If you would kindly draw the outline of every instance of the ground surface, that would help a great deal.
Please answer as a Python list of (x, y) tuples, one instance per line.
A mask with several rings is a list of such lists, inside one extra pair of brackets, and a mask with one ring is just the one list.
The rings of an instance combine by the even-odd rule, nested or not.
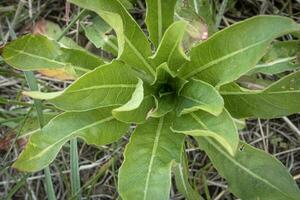
[[(20, 132), (20, 124), (34, 113), (31, 100), (23, 97), (20, 92), (27, 89), (26, 82), (22, 73), (13, 69), (6, 65), (0, 59), (0, 185), (0, 199), (46, 199), (43, 184), (44, 177), (42, 172), (27, 174), (18, 172), (10, 167), (12, 163), (17, 157), (27, 140), (25, 139), (15, 141), (15, 135)], [(288, 169), (300, 186), (300, 114), (272, 120), (262, 120), (258, 119), (248, 120), (246, 128), (239, 132), (241, 139), (276, 156)], [(58, 0), (39, 0), (35, 1), (1, 0), (0, 5), (0, 45), (14, 38), (44, 27), (39, 22), (44, 19), (54, 22), (63, 27), (78, 13), (78, 8), (71, 6), (64, 1)], [(99, 148), (88, 146), (82, 143), (79, 144), (79, 152), (83, 199), (117, 199), (118, 195), (116, 189), (118, 168), (121, 164), (123, 149), (129, 138), (125, 137), (117, 143)], [(190, 161), (189, 165), (192, 185), (208, 199), (223, 200), (237, 199), (227, 191), (227, 183), (216, 173), (208, 159), (191, 141), (187, 145), (187, 151)], [(274, 14), (292, 17), (296, 21), (300, 23), (300, 2), (289, 0), (238, 0), (235, 5), (230, 0), (221, 22), (220, 29), (235, 22), (260, 14)], [(56, 192), (58, 199), (68, 199), (70, 194), (69, 165), (69, 146), (65, 145), (52, 165), (51, 170)], [(102, 53), (87, 42), (78, 23), (68, 31), (67, 36), (74, 39), (81, 45), (98, 54)], [(62, 81), (36, 74), (40, 84), (45, 88), (50, 88), (58, 90), (66, 87), (71, 81)], [(137, 6), (130, 11), (142, 25), (145, 11), (143, 2), (139, 0)], [(171, 199), (183, 199), (174, 185), (171, 192)], [(220, 9), (220, 3), (216, 4), (216, 11)], [(209, 191), (210, 195), (205, 195), (205, 191)], [(36, 29), (36, 24), (40, 24)]]

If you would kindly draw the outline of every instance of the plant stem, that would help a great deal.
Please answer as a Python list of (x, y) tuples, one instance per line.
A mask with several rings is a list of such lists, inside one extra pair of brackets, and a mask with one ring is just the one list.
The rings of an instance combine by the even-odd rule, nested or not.
[[(44, 169), (45, 178), (46, 176), (46, 181), (45, 186), (48, 197), (49, 200), (54, 200), (56, 199), (52, 181), (51, 178), (49, 166)], [(30, 90), (34, 91), (38, 91), (39, 90), (37, 82), (34, 76), (33, 72), (29, 71), (25, 71), (24, 74), (30, 89)], [(34, 100), (34, 104), (37, 112), (37, 116), (40, 127), (41, 128), (43, 127), (44, 123), (43, 113), (42, 104), (40, 100)]]

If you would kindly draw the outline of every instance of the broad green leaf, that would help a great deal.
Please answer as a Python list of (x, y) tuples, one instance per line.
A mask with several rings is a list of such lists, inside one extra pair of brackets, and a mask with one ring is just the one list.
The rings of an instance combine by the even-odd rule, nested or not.
[(118, 53), (118, 58), (133, 67), (140, 72), (140, 77), (145, 80), (152, 83), (154, 80), (155, 75), (155, 71), (149, 62), (148, 56), (149, 58), (152, 53), (150, 45), (147, 38), (141, 29), (121, 3), (117, 0), (112, 1), (102, 0), (69, 0), (69, 2), (73, 3), (83, 8), (91, 10), (95, 12), (111, 26), (115, 31), (117, 35), (118, 41), (119, 52)]
[[(102, 107), (116, 106), (120, 106), (135, 98), (139, 98), (143, 96), (141, 80), (138, 80), (131, 72), (130, 68), (120, 61), (113, 61), (112, 63), (101, 66), (83, 76), (62, 92), (47, 93), (35, 92), (26, 92), (26, 95), (39, 99), (45, 99), (59, 108), (65, 111), (83, 111), (90, 110)], [(133, 105), (137, 107), (137, 104)]]
[(298, 59), (300, 48), (300, 41), (298, 40), (293, 40), (291, 41), (278, 41), (273, 44), (267, 54), (264, 56), (259, 64), (255, 66), (255, 68), (251, 70), (248, 74), (258, 73), (271, 74), (275, 74), (287, 71), (295, 70), (300, 68), (299, 60)]
[(113, 118), (111, 114), (111, 108), (109, 109), (101, 109), (84, 112), (74, 113), (64, 113), (54, 118), (42, 129), (35, 132), (31, 137), (25, 149), (14, 164), (13, 167), (23, 171), (29, 171), (31, 172), (41, 170), (52, 162), (55, 158), (59, 151), (66, 142), (73, 138), (78, 137), (82, 138), (90, 144), (101, 145), (111, 143), (118, 139), (128, 131), (129, 129), (128, 125), (120, 123)]
[(203, 110), (212, 114), (216, 116), (220, 114), (222, 111), (224, 106), (224, 102), (222, 97), (216, 89), (212, 86), (205, 82), (198, 80), (192, 79), (187, 83), (185, 84), (180, 93), (177, 109), (178, 114), (180, 115), (188, 113), (199, 110)]
[(130, 123), (141, 124), (145, 123), (151, 112), (155, 107), (155, 101), (152, 95), (145, 95), (140, 105), (136, 108), (132, 110), (123, 111), (113, 110), (113, 116), (118, 120), (126, 123)]
[(289, 18), (277, 16), (257, 16), (238, 23), (215, 34), (206, 41), (193, 48), (190, 53), (190, 62), (184, 65), (180, 70), (179, 74), (182, 78), (187, 79), (193, 77), (209, 83), (214, 86), (220, 86), (224, 84), (229, 83), (237, 79), (242, 75), (246, 73), (253, 68), (262, 57), (266, 51), (268, 46), (274, 38), (292, 32), (300, 30), (300, 25), (299, 25)]
[(109, 52), (116, 56), (117, 56), (118, 52), (118, 48), (117, 39), (112, 35), (107, 34), (113, 29), (102, 19), (98, 16), (95, 16), (91, 21), (92, 24), (87, 26), (83, 25), (82, 26), (85, 32), (86, 37), (98, 48), (103, 48), (104, 50)]
[(132, 200), (137, 199), (152, 200), (154, 199), (169, 200), (169, 193), (171, 185), (171, 168), (174, 161), (180, 162), (180, 159), (183, 146), (184, 136), (180, 134), (175, 134), (170, 131), (171, 119), (164, 117), (161, 118), (149, 120), (146, 124), (138, 125), (130, 140), (129, 144), (126, 147), (124, 155), (124, 161), (119, 171), (119, 192), (123, 200)]
[(86, 72), (105, 63), (100, 58), (85, 51), (77, 49), (70, 49), (62, 47), (56, 42), (44, 36), (40, 35), (27, 35), (23, 37), (12, 42), (6, 46), (3, 53), (3, 57), (6, 63), (18, 69), (23, 70), (32, 70), (49, 69), (70, 68), (80, 72)]
[(159, 118), (174, 110), (177, 102), (176, 100), (176, 96), (173, 94), (168, 94), (161, 97), (155, 98), (156, 108), (155, 107), (154, 111), (150, 116), (155, 118)]
[(274, 118), (289, 115), (295, 113), (300, 112), (300, 70), (287, 76), (272, 84), (264, 90), (248, 90), (240, 87), (236, 84), (232, 84), (222, 87), (221, 92), (225, 102), (225, 106), (229, 111), (233, 117), (238, 118), (244, 118), (248, 117), (259, 118)]
[(174, 22), (166, 31), (158, 48), (155, 54), (151, 57), (151, 61), (153, 65), (157, 67), (163, 63), (166, 62), (173, 73), (177, 73), (177, 69), (179, 69), (181, 65), (187, 61), (188, 59), (185, 54), (182, 48), (182, 39), (185, 32), (186, 26), (186, 22), (182, 21), (177, 21), (179, 22)]
[(264, 152), (242, 142), (239, 145), (240, 149), (233, 158), (217, 143), (211, 139), (203, 137), (198, 137), (197, 140), (200, 147), (207, 153), (213, 164), (223, 178), (224, 177), (229, 183), (229, 190), (239, 198), (247, 200), (271, 200), (299, 200), (300, 192), (295, 182), (284, 166), (280, 162), (270, 155)]
[(235, 154), (238, 146), (239, 140), (237, 129), (234, 121), (228, 112), (224, 109), (222, 113), (218, 116), (215, 116), (203, 111), (199, 111), (183, 115), (175, 119), (171, 128), (173, 132), (180, 133), (190, 135), (196, 137), (200, 136), (211, 137), (217, 140), (231, 156)]
[(176, 185), (180, 193), (182, 193), (187, 200), (203, 200), (203, 199), (195, 189), (190, 185), (189, 180), (189, 175), (187, 159), (185, 152), (183, 152), (182, 155), (181, 162), (176, 164), (176, 165), (173, 169), (175, 175), (175, 179)]
[(175, 7), (177, 0), (146, 0), (147, 11), (146, 15), (146, 19), (145, 19), (148, 31), (149, 31), (150, 38), (153, 43), (155, 47), (158, 47), (167, 28), (173, 23), (173, 19)]

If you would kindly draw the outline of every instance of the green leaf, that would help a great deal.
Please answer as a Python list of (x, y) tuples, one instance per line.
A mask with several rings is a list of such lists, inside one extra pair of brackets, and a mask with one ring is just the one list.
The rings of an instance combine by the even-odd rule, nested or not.
[(119, 172), (119, 192), (123, 200), (128, 200), (138, 199), (151, 200), (155, 199), (168, 200), (169, 198), (169, 193), (171, 185), (171, 168), (174, 161), (180, 162), (180, 159), (183, 146), (184, 136), (180, 134), (175, 134), (170, 131), (171, 119), (163, 117), (159, 119), (151, 119), (145, 124), (136, 126), (137, 128), (131, 137), (130, 142), (126, 147), (124, 155), (124, 161)]
[[(59, 38), (63, 31), (62, 30), (59, 25), (50, 21), (44, 20), (40, 20), (36, 25), (37, 28), (39, 28), (39, 24), (41, 26), (40, 29), (42, 29), (41, 32), (41, 34), (47, 36), (47, 37), (52, 39), (55, 40), (58, 38)], [(60, 39), (59, 43), (65, 47), (73, 49), (86, 50), (80, 46), (72, 39), (65, 36)], [(38, 32), (39, 33), (40, 33), (39, 29)]]
[(3, 57), (6, 63), (18, 69), (23, 70), (57, 69), (62, 68), (71, 68), (77, 71), (86, 72), (105, 63), (100, 59), (100, 58), (85, 51), (77, 49), (71, 49), (60, 47), (60, 44), (44, 36), (40, 35), (27, 35), (23, 37), (12, 42), (4, 48)]
[(91, 10), (95, 12), (111, 26), (115, 31), (118, 37), (118, 48), (119, 46), (118, 58), (133, 67), (140, 71), (140, 77), (145, 80), (149, 82), (154, 82), (155, 72), (154, 68), (150, 65), (148, 57), (150, 57), (152, 53), (150, 45), (147, 38), (141, 29), (128, 12), (121, 3), (117, 0), (112, 1), (102, 0), (69, 0), (69, 2), (73, 3), (83, 8)]
[(37, 130), (31, 137), (25, 149), (14, 164), (13, 167), (23, 171), (29, 171), (31, 172), (41, 170), (52, 162), (55, 158), (59, 151), (66, 142), (75, 137), (79, 137), (83, 139), (88, 143), (100, 146), (101, 145), (111, 143), (117, 140), (129, 130), (128, 125), (120, 123), (113, 118), (111, 114), (111, 108), (101, 109), (84, 112), (74, 113), (64, 113), (54, 118), (41, 130)]
[(153, 112), (153, 113), (150, 114), (150, 116), (155, 118), (159, 118), (174, 110), (177, 102), (175, 97), (174, 94), (168, 94), (161, 97), (155, 98), (156, 107)]
[(232, 155), (235, 154), (238, 146), (239, 140), (237, 129), (234, 121), (228, 112), (224, 109), (222, 113), (218, 117), (205, 112), (199, 111), (184, 115), (175, 119), (171, 128), (175, 133), (181, 133), (197, 137), (200, 136), (211, 137), (215, 139), (223, 146), (226, 151)]
[(116, 56), (118, 53), (118, 48), (117, 39), (112, 35), (107, 34), (113, 29), (100, 17), (99, 16), (95, 16), (91, 21), (92, 24), (88, 26), (82, 25), (83, 29), (84, 29), (86, 37), (98, 48), (103, 48), (104, 50), (109, 52)]
[[(121, 62), (119, 61), (113, 61), (112, 63), (101, 66), (83, 76), (62, 92), (47, 93), (35, 92), (26, 92), (26, 95), (39, 99), (46, 99), (57, 107), (65, 111), (86, 111), (102, 107), (117, 106), (121, 106), (134, 98), (138, 98), (143, 97), (143, 92), (141, 80), (138, 80), (131, 72), (130, 68)], [(138, 105), (136, 103), (133, 107)], [(139, 95), (138, 97), (134, 96)]]
[(184, 52), (184, 51), (182, 47), (182, 41), (185, 31), (187, 24), (186, 22), (182, 21), (177, 21), (172, 24), (166, 31), (158, 48), (155, 54), (151, 57), (151, 61), (153, 65), (157, 67), (166, 61), (170, 69), (173, 73), (177, 73), (177, 69), (179, 69), (183, 63), (185, 63), (188, 59)]
[(253, 68), (262, 57), (271, 41), (275, 38), (284, 34), (300, 30), (300, 26), (289, 18), (277, 16), (257, 16), (238, 23), (215, 34), (206, 41), (193, 48), (190, 53), (190, 57), (191, 61), (183, 66), (178, 74), (183, 78), (186, 79), (193, 77), (209, 83), (214, 86), (220, 86), (224, 84), (229, 83), (237, 79), (242, 75), (246, 73)]
[(213, 164), (220, 174), (222, 176), (229, 182), (229, 190), (241, 199), (278, 200), (299, 200), (300, 192), (295, 182), (286, 169), (278, 160), (266, 153), (242, 142), (239, 144), (240, 148), (234, 157), (230, 155), (212, 139), (202, 137), (198, 137), (197, 140), (200, 147), (207, 153)]
[(220, 114), (222, 111), (224, 106), (224, 102), (222, 97), (216, 89), (212, 86), (205, 82), (198, 80), (193, 79), (189, 81), (189, 82), (185, 84), (180, 93), (177, 109), (178, 114), (180, 115), (188, 113), (199, 110), (203, 110), (212, 114), (216, 116)]
[(123, 111), (121, 112), (117, 110), (113, 110), (113, 116), (118, 120), (126, 123), (130, 123), (141, 124), (145, 123), (151, 112), (155, 107), (155, 101), (152, 95), (145, 95), (140, 105), (136, 108), (132, 110)]
[(278, 41), (274, 43), (268, 52), (262, 59), (262, 61), (251, 70), (248, 74), (260, 73), (269, 74), (275, 74), (287, 71), (295, 70), (300, 68), (300, 65), (298, 60), (298, 56), (300, 49), (300, 41), (298, 40), (294, 40), (290, 41)]
[(87, 72), (94, 69), (99, 66), (105, 64), (100, 58), (86, 51), (84, 51), (76, 49), (61, 48), (62, 54), (60, 57), (60, 60), (66, 63), (71, 64), (77, 73), (81, 75), (83, 71), (84, 72)]
[(195, 189), (190, 185), (189, 180), (189, 175), (187, 159), (185, 152), (183, 152), (182, 155), (181, 162), (177, 164), (176, 165), (174, 168), (175, 179), (176, 185), (180, 193), (181, 192), (187, 200), (203, 200), (203, 199)]
[(145, 19), (148, 31), (149, 31), (151, 41), (153, 42), (154, 46), (158, 47), (167, 28), (173, 23), (173, 19), (175, 7), (177, 0), (146, 0), (147, 11), (146, 15), (146, 19)]
[(225, 102), (225, 106), (229, 111), (233, 117), (238, 118), (244, 118), (248, 117), (259, 118), (274, 118), (289, 115), (295, 113), (300, 112), (300, 105), (299, 101), (300, 97), (300, 70), (287, 76), (272, 84), (264, 90), (248, 90), (240, 87), (236, 84), (227, 85), (221, 88), (221, 94), (223, 97)]

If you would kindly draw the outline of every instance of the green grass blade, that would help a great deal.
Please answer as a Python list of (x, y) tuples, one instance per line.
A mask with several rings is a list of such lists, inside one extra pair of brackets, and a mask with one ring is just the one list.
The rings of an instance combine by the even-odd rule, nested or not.
[[(52, 181), (49, 167), (47, 167), (44, 169), (45, 177), (46, 177), (45, 186), (47, 194), (49, 200), (54, 200), (56, 199)], [(26, 79), (30, 89), (33, 91), (38, 91), (38, 85), (33, 73), (34, 72), (29, 71), (25, 71), (27, 72), (24, 72), (25, 76)], [(34, 104), (36, 108), (38, 119), (41, 129), (43, 126), (44, 121), (43, 116), (42, 104), (40, 100), (34, 100)]]
[(75, 138), (70, 141), (70, 150), (71, 164), (70, 162), (71, 168), (71, 184), (72, 196), (76, 195), (76, 199), (78, 199), (79, 200), (81, 195), (80, 196), (80, 192), (78, 194), (78, 191), (80, 191), (80, 182), (79, 166), (78, 159), (79, 161), (78, 154), (77, 143), (77, 139)]

